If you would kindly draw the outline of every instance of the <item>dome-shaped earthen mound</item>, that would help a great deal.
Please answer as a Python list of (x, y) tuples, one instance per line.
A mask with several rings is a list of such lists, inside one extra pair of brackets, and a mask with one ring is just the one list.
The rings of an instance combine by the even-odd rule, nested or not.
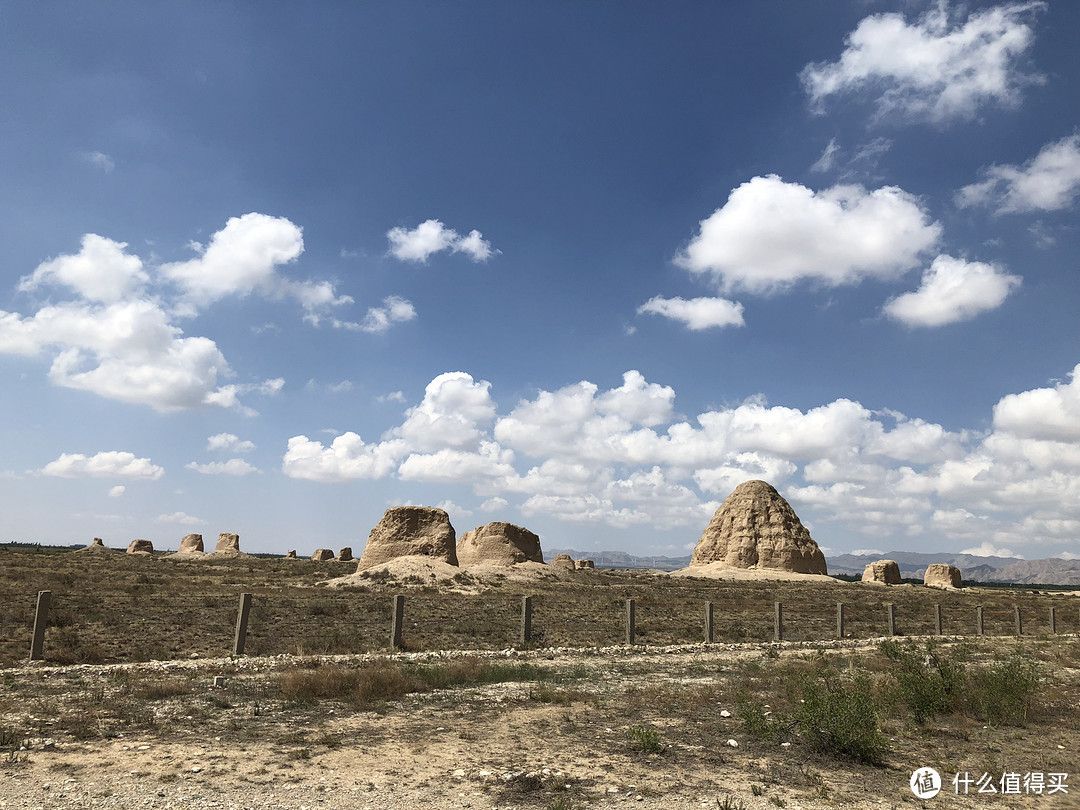
[(770, 484), (755, 479), (739, 485), (717, 510), (694, 550), (690, 566), (700, 566), (718, 562), (736, 568), (770, 569), (809, 574), (827, 574), (827, 565), (823, 554), (788, 502)]
[(82, 549), (78, 549), (79, 552), (109, 552), (114, 550), (105, 546), (101, 538), (93, 538), (92, 543)]
[(569, 570), (575, 570), (575, 562), (570, 555), (563, 553), (556, 555), (551, 564), (553, 567), (566, 569)]
[(539, 536), (525, 528), (505, 522), (492, 522), (479, 527), (462, 535), (456, 546), (458, 564), (462, 566), (480, 564), (508, 566), (526, 562), (544, 563)]
[(902, 580), (898, 564), (892, 560), (880, 560), (869, 563), (865, 568), (862, 577), (862, 582), (870, 582), (881, 583), (887, 585), (897, 585), (902, 584)]
[(926, 569), (924, 576), (924, 585), (931, 587), (950, 589), (962, 588), (962, 575), (960, 569), (948, 564), (929, 564)]
[(379, 523), (372, 530), (358, 565), (358, 572), (405, 556), (426, 556), (457, 566), (456, 535), (447, 513), (440, 508), (412, 506), (400, 506), (387, 509)]
[(126, 551), (127, 554), (132, 554), (149, 555), (153, 553), (153, 545), (151, 541), (144, 539), (136, 539), (131, 541)]
[(204, 553), (204, 547), (203, 538), (201, 534), (188, 534), (182, 538), (178, 553)]
[(332, 549), (317, 549), (312, 555), (311, 560), (318, 562), (322, 562), (334, 560), (335, 556)]

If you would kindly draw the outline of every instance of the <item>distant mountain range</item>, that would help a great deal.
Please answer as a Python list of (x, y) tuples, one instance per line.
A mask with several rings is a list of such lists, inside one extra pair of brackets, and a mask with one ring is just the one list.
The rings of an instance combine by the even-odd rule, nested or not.
[[(881, 554), (869, 555), (843, 554), (827, 558), (829, 574), (861, 575), (866, 565), (874, 560), (889, 559), (896, 561), (904, 578), (922, 579), (928, 564), (944, 563), (953, 565), (960, 569), (964, 581), (997, 583), (1055, 585), (1080, 587), (1080, 561), (1055, 558), (1036, 560), (1019, 560), (1015, 558), (949, 553), (928, 553), (893, 551)], [(623, 568), (671, 571), (687, 567), (692, 557), (639, 556), (620, 551), (589, 552), (570, 549), (554, 549), (545, 552), (548, 561), (561, 552), (575, 559), (592, 559), (598, 568)]]

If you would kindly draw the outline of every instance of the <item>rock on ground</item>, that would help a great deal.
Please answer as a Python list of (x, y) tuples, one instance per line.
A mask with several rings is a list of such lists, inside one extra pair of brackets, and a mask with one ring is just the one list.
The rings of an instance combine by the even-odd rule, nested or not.
[(805, 574), (828, 574), (825, 557), (787, 501), (770, 484), (756, 479), (739, 485), (717, 510), (694, 550), (690, 567), (718, 562), (737, 568), (774, 569)]

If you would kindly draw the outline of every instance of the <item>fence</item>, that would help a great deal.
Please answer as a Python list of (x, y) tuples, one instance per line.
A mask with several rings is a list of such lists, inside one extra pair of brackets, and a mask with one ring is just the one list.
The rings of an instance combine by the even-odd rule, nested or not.
[[(46, 661), (45, 649), (46, 633), (53, 592), (40, 591), (37, 598), (31, 641), (30, 661)], [(231, 655), (245, 655), (249, 622), (254, 599), (252, 593), (242, 593), (239, 600)], [(406, 597), (399, 594), (391, 597), (391, 617), (388, 642), (390, 648), (398, 650), (405, 648)], [(822, 616), (806, 613), (785, 619), (784, 602), (774, 601), (772, 615), (772, 641), (779, 642), (785, 640), (785, 620), (791, 625), (805, 622), (821, 628)], [(913, 630), (923, 630), (923, 621), (910, 614), (899, 617), (896, 603), (884, 603), (880, 612), (885, 637), (904, 634), (903, 621), (909, 621)], [(532, 645), (539, 640), (534, 632), (534, 597), (521, 596), (516, 644), (523, 646)], [(638, 602), (633, 598), (627, 598), (622, 613), (623, 640), (626, 645), (637, 645)], [(932, 606), (930, 626), (934, 635), (966, 635), (954, 616), (950, 634), (942, 604), (937, 603)], [(712, 601), (704, 601), (702, 633), (698, 640), (714, 644), (717, 630), (715, 605)], [(835, 605), (835, 638), (849, 638), (850, 605), (838, 601)], [(1012, 610), (1011, 635), (1024, 636), (1024, 618), (1020, 605), (1015, 605)], [(986, 613), (983, 605), (975, 606), (974, 626), (976, 636), (986, 635)], [(1047, 628), (1050, 634), (1059, 633), (1059, 606), (1049, 606)], [(877, 623), (869, 622), (870, 630), (876, 629)], [(817, 640), (825, 640), (819, 633)], [(543, 639), (550, 645), (551, 639)]]

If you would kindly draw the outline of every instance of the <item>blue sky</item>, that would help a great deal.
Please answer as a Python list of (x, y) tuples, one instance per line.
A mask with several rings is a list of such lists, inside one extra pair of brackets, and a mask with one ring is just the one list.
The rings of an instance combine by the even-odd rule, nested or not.
[(1080, 364), (1077, 199), (1080, 193), (1079, 7), (1073, 3), (608, 3), (404, 2), (390, 4), (10, 3), (0, 8), (0, 447), (0, 540), (124, 545), (137, 536), (174, 548), (186, 532), (237, 532), (249, 552), (361, 545), (387, 506), (404, 503), (444, 506), (458, 531), (505, 519), (538, 531), (545, 547), (688, 554), (717, 506), (741, 480), (764, 477), (785, 495), (826, 550), (978, 550), (1030, 558), (1080, 555)]

